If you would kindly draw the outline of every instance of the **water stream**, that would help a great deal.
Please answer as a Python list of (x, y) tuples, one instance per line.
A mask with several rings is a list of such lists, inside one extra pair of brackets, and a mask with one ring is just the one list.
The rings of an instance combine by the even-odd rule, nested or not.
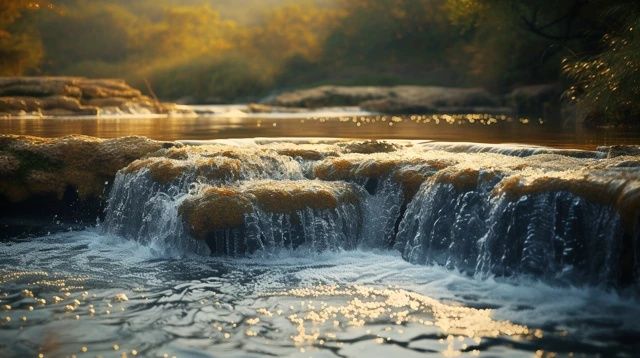
[(184, 146), (164, 149), (119, 171), (109, 193), (104, 219), (88, 229), (0, 242), (0, 356), (135, 356), (224, 357), (269, 356), (340, 357), (363, 356), (421, 356), (427, 353), (446, 356), (635, 356), (640, 348), (638, 291), (640, 278), (638, 207), (640, 176), (638, 156), (602, 148), (598, 150), (551, 149), (546, 147), (421, 141), (364, 142), (327, 139), (258, 139), (187, 142)]

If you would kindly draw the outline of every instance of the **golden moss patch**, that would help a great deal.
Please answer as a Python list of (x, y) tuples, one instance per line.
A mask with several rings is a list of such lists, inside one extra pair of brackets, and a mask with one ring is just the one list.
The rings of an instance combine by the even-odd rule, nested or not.
[(566, 174), (562, 176), (557, 174), (542, 176), (529, 180), (517, 175), (503, 179), (494, 190), (494, 195), (504, 194), (512, 198), (517, 198), (526, 195), (563, 191), (568, 192), (592, 202), (615, 208), (619, 213), (626, 229), (631, 232), (636, 231), (640, 215), (640, 183), (632, 181), (620, 180), (606, 180), (591, 176), (587, 172)]
[(310, 180), (298, 181), (279, 181), (265, 180), (247, 182), (240, 186), (226, 187), (210, 187), (203, 189), (199, 194), (184, 201), (179, 210), (190, 233), (197, 239), (204, 240), (214, 231), (241, 227), (244, 223), (246, 215), (257, 209), (272, 213), (289, 214), (309, 208), (317, 210), (334, 209), (340, 205), (349, 203), (354, 204), (358, 202), (359, 198), (357, 192), (347, 183), (330, 183)]
[(316, 209), (334, 209), (340, 204), (357, 202), (358, 197), (351, 186), (345, 183), (337, 182), (330, 183), (319, 181), (301, 180), (303, 181), (260, 181), (247, 183), (241, 187), (243, 191), (255, 198), (257, 205), (263, 210), (276, 213), (289, 213), (307, 208)]
[(476, 187), (478, 183), (479, 175), (479, 170), (474, 168), (469, 168), (459, 169), (455, 168), (450, 170), (442, 170), (436, 173), (432, 178), (433, 181), (437, 183), (444, 183), (451, 184), (459, 191), (464, 191), (472, 189)]
[(212, 232), (217, 230), (228, 229), (241, 226), (244, 224), (245, 215), (252, 211), (252, 204), (248, 197), (237, 190), (233, 188), (223, 188), (212, 187), (205, 189), (199, 196), (185, 200), (180, 207), (179, 211), (191, 235), (200, 240), (204, 240)]
[(421, 168), (421, 169), (434, 171), (443, 169), (456, 164), (456, 162), (451, 160), (431, 158), (422, 158), (413, 153), (410, 155), (393, 155), (378, 153), (366, 155), (360, 154), (349, 154), (334, 158), (329, 158), (317, 163), (314, 168), (314, 174), (317, 178), (325, 180), (347, 180), (365, 177), (381, 177), (396, 173), (401, 170)]
[(414, 197), (420, 188), (423, 183), (433, 174), (431, 173), (426, 173), (423, 171), (412, 169), (402, 169), (395, 173), (394, 178), (396, 181), (402, 185), (404, 196), (406, 201), (407, 201)]
[(68, 187), (75, 189), (81, 199), (102, 196), (106, 182), (111, 181), (117, 171), (135, 160), (160, 149), (169, 143), (158, 142), (141, 137), (126, 137), (115, 139), (101, 139), (77, 135), (58, 138), (41, 138), (25, 136), (3, 135), (0, 139), (0, 151), (4, 157), (2, 167), (5, 172), (0, 178), (0, 195), (14, 202), (26, 199), (32, 194), (51, 195), (61, 199)]
[(162, 184), (166, 184), (176, 180), (179, 177), (189, 168), (184, 162), (163, 158), (153, 157), (155, 158), (149, 158), (137, 160), (132, 163), (124, 169), (125, 172), (130, 173), (137, 172), (144, 169), (148, 170), (151, 176), (154, 181)]
[(301, 158), (305, 160), (314, 160), (312, 161), (320, 160), (327, 157), (340, 155), (337, 147), (331, 145), (315, 144), (298, 144), (294, 145), (281, 143), (271, 147), (277, 154), (295, 158)]

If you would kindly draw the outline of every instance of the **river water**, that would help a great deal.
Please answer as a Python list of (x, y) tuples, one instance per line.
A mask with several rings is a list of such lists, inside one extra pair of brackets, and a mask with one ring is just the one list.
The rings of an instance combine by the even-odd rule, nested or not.
[(4, 243), (0, 252), (3, 304), (11, 305), (11, 310), (2, 312), (3, 323), (0, 327), (0, 355), (4, 357), (53, 356), (121, 357), (124, 352), (129, 356), (226, 357), (268, 356), (332, 357), (341, 356), (420, 356), (428, 352), (438, 356), (533, 356), (554, 353), (581, 356), (634, 356), (638, 349), (640, 309), (636, 301), (597, 289), (550, 286), (530, 279), (476, 279), (444, 268), (409, 264), (396, 253), (376, 251), (333, 252), (310, 256), (286, 253), (265, 257), (230, 259), (192, 255), (174, 259), (159, 256), (147, 247), (134, 242), (88, 230), (53, 235), (24, 242)]
[[(73, 133), (107, 137), (137, 134), (159, 139), (181, 139), (198, 147), (165, 154), (141, 169), (120, 171), (113, 186), (105, 218), (89, 229), (0, 241), (0, 357), (237, 357), (290, 356), (300, 357), (479, 356), (530, 357), (555, 356), (637, 356), (640, 346), (637, 261), (621, 285), (616, 261), (627, 249), (624, 214), (588, 199), (594, 190), (634, 198), (640, 175), (633, 157), (607, 158), (606, 151), (591, 151), (600, 145), (639, 144), (634, 132), (574, 130), (565, 133), (536, 122), (484, 117), (457, 118), (369, 116), (362, 113), (259, 115), (249, 117), (236, 113), (193, 119), (13, 119), (0, 121), (0, 133), (58, 136)], [(252, 203), (243, 228), (210, 231), (205, 241), (196, 244), (180, 221), (185, 203), (214, 199), (222, 189)], [(253, 137), (343, 137), (376, 138), (429, 139), (421, 141), (396, 141), (390, 153), (348, 152), (354, 147), (331, 140), (274, 139), (203, 142), (194, 140)], [(392, 165), (398, 173), (419, 173), (436, 178), (423, 184), (408, 204), (401, 205), (402, 187), (385, 174), (373, 181), (360, 176)], [(181, 168), (168, 183), (154, 180), (153, 165), (156, 161)], [(239, 160), (239, 169), (230, 176), (197, 176), (205, 160), (218, 171)], [(497, 143), (514, 142), (583, 150), (559, 150), (531, 146), (440, 143), (427, 140)], [(312, 193), (335, 195), (336, 208), (319, 210)], [(283, 209), (300, 203), (286, 195), (293, 191), (310, 197), (309, 209)], [(313, 160), (289, 155), (291, 148), (317, 151)], [(265, 192), (293, 202), (272, 203)], [(241, 232), (245, 246), (230, 244)], [(552, 189), (533, 193), (542, 181)], [(469, 185), (469, 170), (477, 173)], [(516, 178), (521, 186), (510, 186)]]
[(640, 130), (611, 128), (607, 129), (586, 129), (581, 126), (545, 123), (539, 119), (525, 118), (514, 119), (502, 116), (485, 115), (381, 116), (359, 111), (353, 108), (336, 108), (307, 113), (245, 113), (238, 110), (243, 106), (207, 106), (202, 109), (213, 113), (192, 118), (140, 117), (92, 118), (24, 118), (2, 119), (0, 123), (0, 134), (18, 134), (45, 137), (57, 137), (70, 134), (81, 134), (98, 137), (109, 138), (131, 135), (139, 135), (160, 140), (198, 140), (232, 138), (275, 137), (334, 137), (380, 139), (425, 139), (443, 141), (461, 141), (491, 143), (521, 143), (566, 148), (593, 149), (600, 145), (640, 144)]

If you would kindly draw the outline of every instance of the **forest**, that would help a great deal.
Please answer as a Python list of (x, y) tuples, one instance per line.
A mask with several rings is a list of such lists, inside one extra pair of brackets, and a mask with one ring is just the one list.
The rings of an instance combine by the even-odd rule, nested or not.
[(640, 2), (633, 0), (305, 0), (234, 1), (220, 0), (93, 0), (53, 0), (49, 1), (14, 0), (0, 2), (0, 75), (78, 75), (92, 77), (119, 77), (164, 99), (193, 103), (223, 103), (255, 100), (282, 90), (323, 84), (366, 85), (417, 84), (451, 86), (481, 86), (498, 93), (529, 84), (559, 83), (564, 90), (564, 100), (577, 103), (611, 123), (634, 123), (640, 115)]

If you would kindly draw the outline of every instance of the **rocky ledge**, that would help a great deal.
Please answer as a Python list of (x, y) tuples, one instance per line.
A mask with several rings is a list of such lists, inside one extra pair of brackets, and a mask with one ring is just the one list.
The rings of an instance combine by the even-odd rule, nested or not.
[(0, 228), (0, 237), (14, 233), (22, 234), (40, 230), (57, 230), (56, 222), (70, 224), (95, 223), (96, 218), (102, 213), (102, 207), (117, 171), (135, 160), (164, 148), (180, 145), (175, 143), (153, 141), (142, 137), (125, 137), (114, 139), (101, 139), (84, 136), (71, 136), (50, 139), (25, 136), (0, 135)]
[(0, 77), (0, 117), (21, 116), (72, 116), (81, 115), (85, 116), (134, 114), (138, 115), (161, 114), (169, 115), (174, 114), (185, 115), (194, 114), (190, 109), (169, 103), (162, 103), (144, 95), (138, 90), (128, 85), (124, 80), (116, 79), (91, 79), (80, 77)]
[[(462, 113), (467, 114), (475, 113), (512, 114), (523, 114), (541, 116), (547, 116), (551, 110), (559, 111), (560, 93), (559, 85), (551, 84), (515, 88), (512, 92), (502, 96), (493, 94), (481, 88), (464, 88), (425, 86), (394, 86), (390, 87), (366, 86), (324, 86), (287, 92), (265, 101), (264, 105), (280, 108), (310, 108), (344, 106), (356, 106), (368, 111), (393, 114), (433, 114), (437, 113), (450, 114)], [(265, 111), (264, 107), (260, 106), (260, 111)]]

